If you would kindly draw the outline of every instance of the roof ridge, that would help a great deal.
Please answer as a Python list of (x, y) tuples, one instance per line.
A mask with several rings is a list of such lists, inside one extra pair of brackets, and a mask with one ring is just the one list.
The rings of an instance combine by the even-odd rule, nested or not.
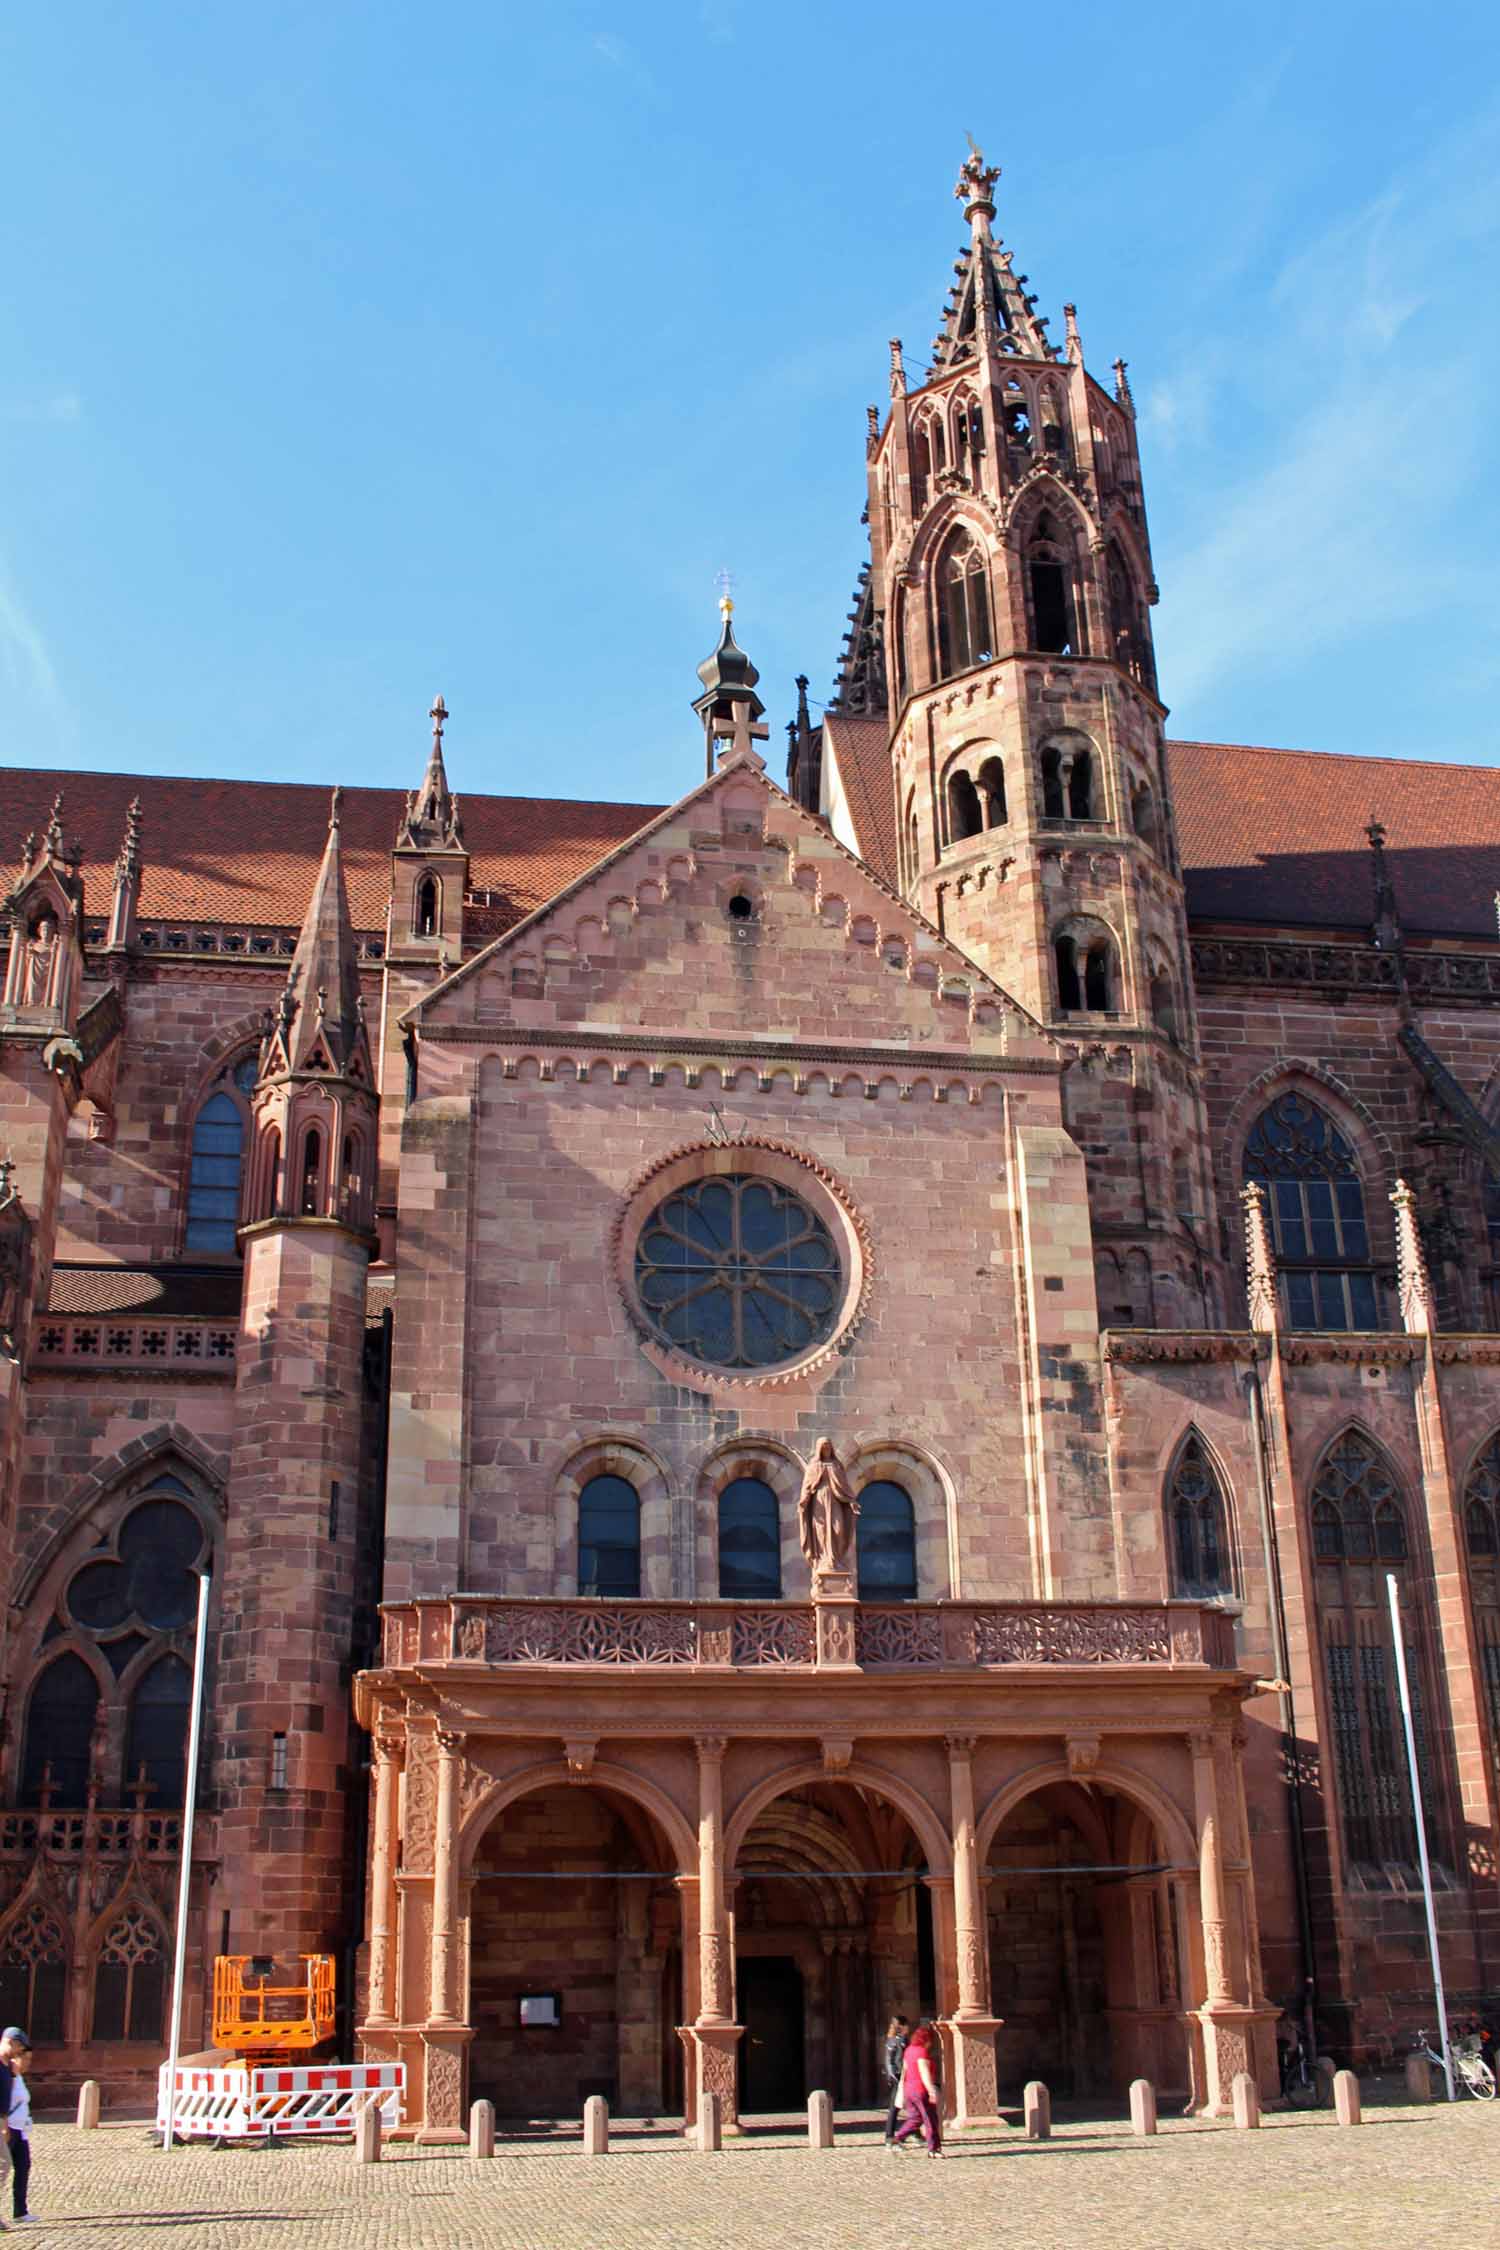
[(1465, 761), (1407, 757), (1386, 753), (1332, 750), (1219, 741), (1196, 737), (1166, 737), (1166, 748), (1224, 750), (1236, 753), (1324, 760), (1341, 763), (1359, 762), (1389, 765), (1400, 769), (1415, 768), (1426, 771), (1500, 774), (1500, 760), (1493, 764), (1472, 764)]

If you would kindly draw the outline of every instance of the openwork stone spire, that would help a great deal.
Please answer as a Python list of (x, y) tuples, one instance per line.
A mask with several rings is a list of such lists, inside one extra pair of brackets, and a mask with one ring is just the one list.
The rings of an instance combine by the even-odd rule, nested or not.
[(1253, 1330), (1269, 1333), (1283, 1325), (1264, 1189), (1259, 1181), (1249, 1181), (1241, 1191), (1246, 1233), (1247, 1285), (1250, 1323)]
[(1389, 1199), (1396, 1211), (1397, 1278), (1403, 1324), (1408, 1333), (1431, 1334), (1437, 1326), (1436, 1306), (1418, 1223), (1414, 1196), (1406, 1181), (1399, 1179)]
[(1000, 168), (985, 165), (982, 152), (972, 143), (954, 190), (970, 226), (970, 243), (954, 267), (956, 279), (945, 306), (943, 323), (932, 350), (936, 371), (951, 368), (987, 349), (1033, 359), (1056, 359), (1056, 348), (1047, 340), (1045, 318), (1035, 313), (1035, 299), (1026, 293), (1027, 275), (1016, 276), (1011, 254), (991, 231), (995, 212), (993, 192)]
[(137, 795), (128, 807), (124, 832), (115, 864), (107, 946), (112, 952), (128, 948), (134, 941), (140, 882), (141, 801)]

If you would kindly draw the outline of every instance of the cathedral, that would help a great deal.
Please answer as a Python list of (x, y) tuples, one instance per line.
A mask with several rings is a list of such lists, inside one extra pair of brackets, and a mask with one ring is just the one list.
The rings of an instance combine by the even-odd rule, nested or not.
[[(0, 1046), (0, 1538), (6, 1568), (0, 1785), (0, 2017), (29, 2026), (52, 2095), (93, 2076), (116, 2104), (145, 2099), (164, 2050), (199, 1573), (211, 1568), (183, 2049), (206, 2046), (216, 1956), (334, 1953), (341, 2052), (405, 2064), (407, 2129), (443, 2141), (483, 2096), (504, 2115), (575, 2117), (588, 2095), (654, 2118), (874, 2102), (886, 2016), (934, 2017), (952, 2117), (990, 2118), (1036, 2076), (1061, 2097), (1108, 2097), (1136, 2076), (1211, 2114), (1243, 2070), (1275, 2092), (1277, 2018), (1288, 2012), (1341, 2062), (1384, 2058), (1434, 2018), (1418, 1865), (1424, 1823), (1449, 1997), (1460, 2012), (1500, 2000), (1500, 783), (1492, 770), (1169, 739), (1152, 650), (1153, 572), (1130, 384), (1091, 375), (1073, 307), (1056, 341), (995, 227), (995, 173), (975, 151), (959, 176), (964, 246), (922, 371), (895, 342), (866, 438), (869, 546), (831, 699), (816, 724), (800, 680), (783, 784), (728, 604), (659, 806), (452, 793), (464, 752), (439, 697), (413, 791), (4, 771), (4, 827), (23, 842), (5, 900)], [(1409, 1786), (1387, 1577), (1398, 1587), (1420, 1787)]]

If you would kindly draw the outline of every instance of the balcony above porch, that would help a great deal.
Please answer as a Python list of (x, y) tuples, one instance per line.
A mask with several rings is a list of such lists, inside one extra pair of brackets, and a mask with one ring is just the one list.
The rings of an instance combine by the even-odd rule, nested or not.
[(818, 1628), (825, 1603), (509, 1598), (462, 1594), (383, 1607), (382, 1665), (387, 1671), (450, 1665), (465, 1673), (493, 1667), (694, 1669), (719, 1674), (745, 1671), (979, 1673), (1043, 1668), (1164, 1668), (1197, 1674), (1233, 1672), (1237, 1666), (1233, 1620), (1216, 1606), (1187, 1603), (926, 1603), (837, 1605), (852, 1622), (852, 1651), (846, 1642), (831, 1656), (830, 1634)]

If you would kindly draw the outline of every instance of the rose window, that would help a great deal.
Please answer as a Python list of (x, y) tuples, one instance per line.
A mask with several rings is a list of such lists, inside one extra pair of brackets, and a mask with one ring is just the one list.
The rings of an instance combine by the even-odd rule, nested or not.
[(761, 1368), (789, 1360), (825, 1341), (837, 1324), (844, 1278), (835, 1242), (822, 1220), (794, 1193), (771, 1178), (755, 1175), (715, 1175), (675, 1191), (660, 1204), (641, 1230), (635, 1254), (636, 1289), (641, 1310), (660, 1339), (689, 1358), (722, 1368)]

